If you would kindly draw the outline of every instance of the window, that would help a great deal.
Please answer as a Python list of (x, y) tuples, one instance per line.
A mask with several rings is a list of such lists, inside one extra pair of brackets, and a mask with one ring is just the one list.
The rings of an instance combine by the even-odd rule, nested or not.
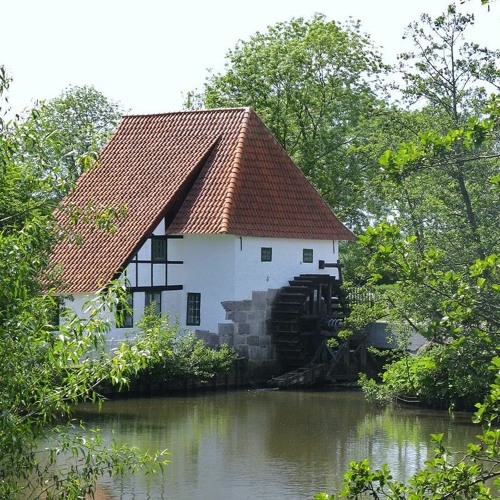
[(303, 263), (313, 263), (313, 249), (303, 249)]
[(199, 326), (201, 318), (200, 314), (201, 298), (201, 293), (187, 293), (187, 310), (186, 325), (195, 326)]
[(145, 293), (145, 308), (150, 308), (154, 303), (154, 307), (153, 312), (158, 315), (161, 315), (161, 292), (157, 291), (148, 291), (146, 292)]
[(53, 301), (49, 304), (49, 308), (48, 319), (51, 325), (56, 329), (60, 326), (60, 318), (64, 303), (63, 298), (58, 296), (56, 297), (52, 297)]
[(126, 304), (118, 303), (116, 311), (116, 324), (117, 328), (133, 328), (133, 294), (130, 292), (128, 292), (126, 298)]
[(152, 237), (151, 242), (152, 262), (161, 263), (166, 262), (167, 256), (167, 252), (166, 239), (162, 237)]
[(261, 262), (271, 262), (272, 260), (272, 248), (268, 247), (261, 247)]

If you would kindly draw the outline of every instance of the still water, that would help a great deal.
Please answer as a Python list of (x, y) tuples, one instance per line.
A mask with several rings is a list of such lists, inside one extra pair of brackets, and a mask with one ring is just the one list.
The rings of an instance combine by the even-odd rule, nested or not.
[(461, 450), (478, 434), (478, 428), (471, 424), (471, 414), (457, 414), (394, 406), (378, 408), (366, 403), (361, 392), (289, 392), (269, 390), (222, 392), (192, 395), (106, 401), (100, 413), (96, 414), (94, 407), (82, 405), (78, 413), (86, 422), (102, 429), (103, 439), (133, 444), (144, 450), (169, 449), (171, 462), (162, 475), (152, 477), (136, 475), (131, 478), (104, 478), (100, 483), (102, 498), (113, 499), (240, 500), (253, 499), (280, 500), (311, 499), (319, 491), (336, 492), (350, 461), (369, 458), (374, 467), (388, 463), (396, 479), (405, 480), (434, 453), (430, 433), (444, 433), (445, 441), (452, 449)]

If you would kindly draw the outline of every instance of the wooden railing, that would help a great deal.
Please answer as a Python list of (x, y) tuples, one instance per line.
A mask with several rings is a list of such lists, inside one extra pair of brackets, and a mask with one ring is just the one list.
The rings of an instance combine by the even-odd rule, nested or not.
[(344, 288), (348, 294), (347, 299), (349, 304), (364, 304), (373, 305), (377, 299), (377, 293), (375, 289), (367, 289), (363, 287), (353, 286), (347, 286)]

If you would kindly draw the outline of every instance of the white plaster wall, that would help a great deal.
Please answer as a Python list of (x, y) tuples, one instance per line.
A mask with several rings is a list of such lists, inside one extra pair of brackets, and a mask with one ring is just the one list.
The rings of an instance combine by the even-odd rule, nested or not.
[[(172, 323), (177, 321), (182, 328), (196, 330), (207, 330), (214, 333), (218, 332), (218, 324), (227, 322), (221, 302), (227, 301), (252, 299), (252, 291), (266, 291), (270, 289), (277, 289), (287, 284), (288, 280), (299, 274), (335, 274), (337, 270), (329, 268), (320, 271), (317, 261), (336, 262), (338, 258), (338, 242), (319, 240), (301, 240), (270, 238), (240, 237), (232, 235), (186, 235), (181, 239), (168, 239), (168, 260), (179, 260), (184, 264), (168, 265), (168, 285), (183, 285), (183, 290), (162, 292), (161, 313), (168, 312)], [(201, 293), (201, 324), (197, 326), (186, 326), (187, 293)], [(134, 292), (134, 328), (144, 314), (145, 292)], [(84, 302), (89, 299), (89, 295), (75, 294), (72, 301), (67, 303), (76, 313), (83, 316)], [(131, 329), (116, 328), (113, 321), (109, 338), (117, 341), (125, 338), (131, 333)], [(261, 262), (261, 247), (272, 247), (272, 262)], [(303, 248), (313, 248), (313, 263), (302, 263)], [(149, 249), (146, 244), (141, 251), (147, 253)]]
[[(168, 239), (167, 244), (168, 248), (167, 252), (169, 261), (180, 261), (184, 262), (185, 258), (185, 251), (184, 253), (185, 243), (184, 238), (180, 239)], [(184, 282), (184, 276), (185, 264), (169, 264), (167, 270), (168, 275), (167, 277), (169, 285), (182, 285)]]
[[(70, 309), (80, 317), (84, 319), (88, 318), (89, 314), (85, 312), (88, 308), (88, 302), (96, 298), (95, 294), (74, 294), (69, 298), (64, 299), (63, 307)], [(114, 319), (107, 315), (102, 319), (108, 319), (111, 328), (106, 340), (111, 347), (115, 346), (133, 334), (133, 329), (121, 328), (116, 328)], [(140, 312), (136, 307), (134, 301), (134, 326), (140, 319), (144, 305), (144, 298), (142, 301), (142, 308)]]
[[(235, 242), (235, 300), (243, 300), (250, 299), (252, 291), (265, 291), (269, 289), (277, 289), (288, 284), (288, 280), (300, 274), (329, 274), (337, 277), (337, 270), (333, 268), (319, 269), (318, 261), (323, 260), (327, 263), (338, 262), (338, 243), (330, 240), (309, 240), (247, 237), (238, 237)], [(261, 247), (272, 247), (272, 262), (261, 262)], [(304, 248), (313, 249), (313, 263), (306, 263), (302, 262)]]
[(65, 298), (63, 302), (63, 307), (70, 309), (79, 316), (83, 318), (88, 318), (88, 315), (84, 313), (85, 307), (85, 303), (95, 296), (92, 294), (74, 294), (69, 298)]
[(182, 314), (180, 318), (181, 324), (185, 326), (185, 314), (187, 299), (187, 293), (201, 293), (201, 326), (186, 326), (190, 329), (208, 330), (217, 333), (218, 323), (226, 322), (224, 310), (220, 302), (234, 300), (234, 284), (235, 262), (234, 250), (236, 237), (232, 235), (185, 235), (183, 239), (184, 253), (183, 257), (184, 265), (184, 278), (181, 305)]
[(154, 228), (153, 234), (156, 235), (160, 236), (165, 234), (165, 227), (164, 220), (163, 218), (155, 229)]
[[(207, 330), (214, 333), (218, 331), (218, 324), (226, 321), (221, 302), (234, 299), (234, 260), (235, 236), (229, 235), (184, 235), (183, 239), (168, 239), (168, 260), (183, 261), (183, 264), (168, 264), (168, 285), (183, 285), (183, 291), (162, 291), (162, 312), (168, 312), (172, 323), (178, 322), (181, 328), (189, 330)], [(201, 324), (197, 326), (186, 326), (187, 293), (201, 293)], [(140, 320), (144, 309), (145, 295), (141, 292), (134, 292), (134, 326)], [(149, 258), (149, 250), (145, 244), (139, 252), (144, 252), (144, 258)], [(113, 328), (112, 335), (118, 337), (124, 329)], [(141, 275), (141, 267), (139, 264), (139, 284), (142, 284)], [(144, 270), (146, 275), (149, 271), (149, 263)], [(133, 273), (134, 264), (128, 272)]]

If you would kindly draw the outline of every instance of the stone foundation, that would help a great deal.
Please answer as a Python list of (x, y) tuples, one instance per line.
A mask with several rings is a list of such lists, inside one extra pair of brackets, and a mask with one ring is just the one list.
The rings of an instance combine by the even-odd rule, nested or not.
[(219, 331), (220, 343), (225, 341), (232, 346), (238, 354), (246, 358), (252, 363), (261, 363), (275, 360), (274, 346), (271, 341), (271, 332), (269, 326), (271, 305), (277, 292), (274, 290), (252, 292), (252, 300), (228, 301), (222, 303), (227, 319), (233, 323), (219, 323)]
[(218, 323), (218, 334), (200, 330), (195, 331), (197, 337), (203, 339), (208, 346), (215, 347), (224, 343), (234, 348), (238, 355), (248, 360), (250, 373), (250, 380), (258, 381), (265, 380), (274, 374), (276, 359), (274, 346), (272, 342), (270, 325), (271, 307), (278, 290), (272, 289), (266, 291), (253, 291), (251, 300), (231, 301), (221, 302), (226, 314), (226, 319), (232, 321), (228, 323)]

